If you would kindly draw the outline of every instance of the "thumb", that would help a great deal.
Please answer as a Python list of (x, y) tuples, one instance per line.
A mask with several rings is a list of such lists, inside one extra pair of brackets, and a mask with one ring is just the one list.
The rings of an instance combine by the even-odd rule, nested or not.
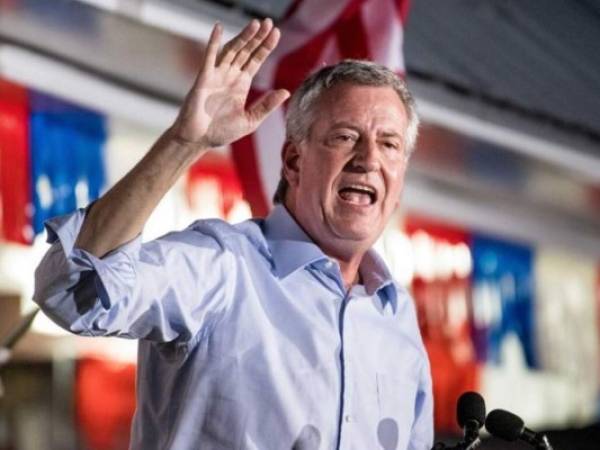
[(250, 121), (256, 129), (267, 116), (284, 102), (290, 95), (289, 91), (282, 89), (270, 91), (264, 94), (252, 104), (247, 113)]

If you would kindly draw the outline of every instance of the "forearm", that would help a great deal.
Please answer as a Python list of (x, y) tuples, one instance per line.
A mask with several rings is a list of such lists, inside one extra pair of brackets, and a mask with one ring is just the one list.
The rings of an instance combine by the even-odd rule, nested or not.
[(101, 258), (114, 249), (136, 237), (142, 230), (151, 213), (166, 193), (175, 183), (181, 174), (198, 158), (207, 151), (174, 138), (169, 128), (158, 140), (150, 150), (136, 166), (101, 198), (89, 210), (75, 245)]

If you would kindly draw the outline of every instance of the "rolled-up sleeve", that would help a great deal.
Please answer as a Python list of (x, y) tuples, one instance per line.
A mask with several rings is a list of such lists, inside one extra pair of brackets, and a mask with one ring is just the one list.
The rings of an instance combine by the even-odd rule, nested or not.
[(156, 240), (143, 244), (140, 236), (100, 258), (74, 245), (85, 218), (85, 210), (79, 210), (72, 214), (56, 218), (46, 222), (50, 248), (36, 270), (34, 300), (50, 318), (62, 327), (74, 333), (93, 336), (104, 335), (153, 340), (158, 342), (189, 341), (201, 331), (214, 323), (224, 314), (231, 304), (236, 284), (236, 258), (217, 233), (210, 233), (214, 229), (207, 225), (205, 232), (196, 228), (168, 234)]

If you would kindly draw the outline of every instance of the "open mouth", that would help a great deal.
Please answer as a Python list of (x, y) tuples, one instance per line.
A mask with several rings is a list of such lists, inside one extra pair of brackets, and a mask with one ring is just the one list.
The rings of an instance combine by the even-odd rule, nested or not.
[(338, 191), (338, 195), (345, 201), (356, 205), (365, 206), (371, 205), (375, 203), (377, 199), (377, 193), (375, 189), (370, 186), (361, 184), (350, 184), (344, 186)]

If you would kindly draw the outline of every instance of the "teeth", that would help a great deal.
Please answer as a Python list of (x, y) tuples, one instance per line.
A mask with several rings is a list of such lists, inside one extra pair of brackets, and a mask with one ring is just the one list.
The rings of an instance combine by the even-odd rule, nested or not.
[[(364, 199), (365, 198), (361, 199), (361, 194), (367, 194), (370, 200), (369, 200), (368, 204), (372, 204), (376, 202), (376, 198), (377, 194), (375, 189), (369, 186), (360, 184), (349, 184), (343, 186), (339, 191), (340, 195), (346, 200), (354, 201), (358, 202), (362, 202), (362, 204), (366, 204)], [(354, 191), (354, 195), (350, 190)]]
[(374, 194), (375, 190), (367, 186), (359, 185), (352, 184), (352, 185), (345, 186), (342, 188), (347, 189), (349, 188), (354, 189), (364, 191), (371, 194)]

